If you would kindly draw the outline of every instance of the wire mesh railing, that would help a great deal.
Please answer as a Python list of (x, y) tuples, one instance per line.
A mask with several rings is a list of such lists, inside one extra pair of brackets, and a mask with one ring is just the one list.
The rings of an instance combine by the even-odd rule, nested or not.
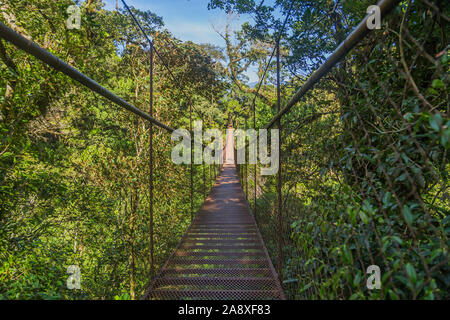
[[(429, 1), (404, 1), (384, 18), (382, 28), (366, 34), (351, 47), (341, 44), (349, 53), (328, 61), (304, 83), (297, 82), (302, 88), (289, 100), (282, 97), (287, 106), (265, 128), (274, 126), (281, 119), (280, 154), (282, 168), (281, 177), (254, 175), (253, 165), (243, 165), (240, 171), (242, 181), (249, 184), (247, 196), (251, 203), (255, 198), (258, 225), (273, 260), (282, 265), (279, 271), (288, 298), (305, 299), (449, 299), (448, 235), (449, 231), (448, 178), (449, 119), (448, 90), (448, 6)], [(370, 268), (381, 270), (379, 286), (372, 287)]]

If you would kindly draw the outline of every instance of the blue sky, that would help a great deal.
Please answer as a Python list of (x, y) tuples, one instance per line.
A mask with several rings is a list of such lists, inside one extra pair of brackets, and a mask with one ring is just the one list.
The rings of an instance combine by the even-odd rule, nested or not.
[[(166, 28), (176, 37), (184, 41), (192, 41), (196, 43), (211, 43), (219, 46), (224, 47), (224, 40), (213, 30), (212, 23), (220, 30), (223, 29), (226, 19), (226, 14), (220, 10), (207, 10), (208, 0), (125, 0), (128, 5), (143, 10), (149, 10), (162, 17)], [(233, 27), (237, 29), (243, 23), (252, 17), (247, 16), (240, 17), (234, 22)], [(105, 9), (115, 10), (116, 0), (102, 0), (106, 5)], [(257, 81), (256, 75), (253, 68), (247, 74), (251, 82)], [(119, 7), (123, 7), (121, 0), (118, 0)]]
[[(208, 0), (126, 0), (127, 5), (143, 10), (149, 10), (162, 17), (166, 28), (178, 38), (185, 41), (190, 40), (197, 43), (202, 43), (207, 42), (223, 46), (223, 41), (215, 32), (211, 26), (211, 23), (218, 24), (225, 22), (225, 14), (218, 10), (207, 10)], [(115, 9), (116, 0), (103, 0), (106, 4), (106, 9)], [(123, 7), (122, 2), (119, 0), (119, 7)]]

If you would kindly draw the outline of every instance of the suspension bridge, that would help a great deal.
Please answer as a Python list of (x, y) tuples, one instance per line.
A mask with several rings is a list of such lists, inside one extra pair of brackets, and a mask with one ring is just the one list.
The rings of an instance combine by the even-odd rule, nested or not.
[(234, 153), (234, 138), (231, 130), (227, 130), (224, 163), (219, 176), (204, 203), (183, 238), (154, 281), (145, 295), (147, 299), (251, 299), (284, 299), (284, 294), (276, 272), (273, 266), (249, 206), (240, 182), (236, 169)]
[[(256, 212), (252, 212), (242, 185), (235, 161), (235, 149), (233, 139), (228, 132), (224, 154), (225, 161), (213, 186), (200, 209), (193, 217), (191, 224), (181, 240), (157, 274), (154, 274), (153, 247), (153, 212), (151, 207), (150, 222), (152, 278), (143, 299), (286, 299), (281, 282), (282, 260), (281, 221), (282, 217), (281, 162), (277, 185), (278, 203), (278, 225), (275, 229), (279, 233), (277, 264), (275, 268), (269, 255), (255, 219)], [(72, 78), (103, 97), (148, 121), (151, 126), (155, 125), (170, 133), (175, 130), (156, 119), (152, 113), (153, 96), (151, 91), (150, 102), (150, 112), (146, 112), (132, 105), (30, 40), (24, 37), (0, 22), (0, 37), (37, 58), (48, 65)], [(309, 93), (316, 83), (321, 79), (371, 32), (367, 26), (367, 16), (328, 58), (304, 83), (287, 102), (282, 108), (280, 100), (280, 75), (279, 38), (265, 69), (263, 79), (265, 76), (272, 58), (276, 55), (277, 63), (277, 113), (264, 128), (276, 127), (281, 129), (281, 120), (302, 97)], [(378, 3), (383, 18), (394, 9), (400, 1), (383, 0)], [(260, 80), (251, 109), (253, 113), (253, 128), (256, 129), (255, 101), (263, 80)], [(151, 40), (145, 34), (150, 45), (150, 67), (153, 68), (153, 51), (163, 60), (155, 48)], [(192, 212), (193, 172), (191, 163), (191, 210)], [(193, 108), (190, 104), (190, 129), (192, 132)], [(152, 89), (153, 73), (150, 69), (150, 86)], [(257, 182), (255, 177), (255, 202), (254, 207), (256, 211), (256, 186)]]

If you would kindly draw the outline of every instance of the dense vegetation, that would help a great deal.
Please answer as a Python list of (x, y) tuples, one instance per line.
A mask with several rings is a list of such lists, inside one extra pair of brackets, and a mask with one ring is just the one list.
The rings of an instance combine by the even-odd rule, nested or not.
[[(448, 184), (448, 150), (450, 146), (448, 72), (449, 68), (448, 45), (448, 1), (433, 1), (432, 6), (419, 1), (403, 1), (384, 23), (382, 29), (374, 32), (361, 43), (282, 119), (283, 229), (273, 232), (278, 220), (277, 191), (277, 177), (261, 177), (258, 172), (256, 217), (275, 265), (278, 258), (278, 231), (283, 234), (282, 254), (284, 287), (291, 299), (448, 299), (450, 286), (448, 252), (450, 226)], [(291, 13), (281, 39), (283, 66), (282, 104), (304, 83), (309, 73), (317, 68), (363, 18), (371, 1), (277, 1), (274, 7), (248, 1), (231, 1), (212, 0), (210, 6), (254, 15), (256, 24), (243, 26), (248, 41), (275, 43), (285, 16)], [(262, 90), (269, 103), (260, 98), (257, 102), (257, 127), (264, 127), (276, 112), (273, 61), (270, 75)], [(370, 290), (366, 287), (367, 269), (372, 264), (381, 268), (381, 290)], [(248, 181), (249, 201), (254, 202), (254, 166), (240, 169), (243, 181)], [(251, 102), (246, 110), (235, 109), (235, 115), (252, 123)]]
[[(449, 299), (450, 284), (448, 258), (449, 233), (448, 152), (450, 141), (448, 90), (448, 1), (405, 1), (384, 21), (382, 29), (372, 32), (282, 119), (283, 205), (283, 286), (290, 299)], [(149, 124), (115, 106), (0, 39), (0, 299), (61, 298), (129, 299), (141, 296), (150, 278), (149, 255)], [(163, 28), (163, 19), (152, 12), (132, 10), (177, 78), (175, 82), (159, 58), (155, 57), (155, 117), (172, 127), (189, 127), (189, 105), (195, 105), (194, 118), (204, 120), (206, 127), (224, 127), (231, 117), (236, 127), (253, 127), (253, 99), (255, 96), (256, 128), (263, 128), (276, 112), (275, 63), (273, 59), (260, 89), (248, 83), (247, 72), (253, 64), (261, 81), (276, 39), (281, 34), (282, 88), (283, 105), (363, 18), (371, 1), (305, 0), (277, 0), (271, 4), (250, 0), (209, 0), (208, 8), (228, 11), (229, 21), (223, 30), (217, 30), (224, 40), (224, 48), (179, 41)], [(0, 21), (44, 47), (137, 107), (148, 110), (149, 94), (148, 45), (125, 10), (105, 11), (100, 0), (82, 1), (82, 30), (68, 30), (65, 25), (71, 0), (7, 0), (0, 3)], [(190, 223), (189, 167), (172, 165), (170, 134), (154, 128), (155, 260), (158, 270)], [(256, 205), (254, 209), (255, 187), (254, 165), (240, 166), (242, 180), (274, 265), (277, 261), (277, 176), (257, 176)], [(214, 179), (214, 168), (195, 165), (195, 212)], [(67, 290), (66, 283), (68, 265), (79, 265), (82, 273), (82, 290)], [(366, 289), (367, 266), (379, 265), (382, 272), (381, 290)], [(254, 19), (235, 32), (230, 28), (233, 13), (252, 15)], [(287, 15), (286, 27), (280, 31)]]
[[(13, 299), (52, 298), (133, 298), (141, 295), (149, 280), (149, 226), (148, 211), (149, 179), (149, 126), (141, 119), (107, 101), (4, 41), (0, 39), (0, 101), (1, 105), (0, 192), (0, 298)], [(74, 2), (68, 0), (2, 1), (0, 20), (72, 65), (127, 101), (148, 112), (149, 90), (149, 56), (147, 43), (125, 11), (103, 11), (101, 1), (87, 1), (81, 4), (82, 21), (80, 30), (66, 28), (67, 7)], [(225, 120), (219, 103), (224, 89), (220, 71), (203, 46), (177, 40), (163, 29), (163, 19), (152, 13), (132, 10), (146, 30), (154, 38), (155, 44), (177, 80), (173, 80), (159, 58), (155, 57), (154, 116), (174, 128), (189, 127), (189, 103), (196, 105), (195, 119), (203, 119), (208, 127), (221, 126)], [(169, 134), (154, 127), (154, 172), (155, 260), (157, 269), (164, 262), (188, 226), (190, 219), (189, 167), (175, 165), (169, 160), (172, 144)], [(214, 179), (213, 168), (205, 167), (206, 185), (203, 187), (203, 167), (195, 166), (195, 211), (202, 202)], [(66, 289), (67, 269), (68, 265), (78, 265), (81, 271), (82, 291)]]

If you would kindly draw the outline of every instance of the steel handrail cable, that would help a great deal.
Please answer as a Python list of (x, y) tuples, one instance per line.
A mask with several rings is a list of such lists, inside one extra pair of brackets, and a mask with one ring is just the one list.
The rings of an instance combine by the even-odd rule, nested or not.
[(4, 39), (20, 49), (34, 56), (46, 64), (63, 73), (91, 90), (99, 94), (114, 103), (126, 109), (147, 120), (161, 128), (171, 133), (176, 130), (166, 125), (155, 118), (116, 95), (98, 83), (67, 63), (60, 59), (31, 40), (16, 32), (0, 21), (0, 37)]
[[(367, 27), (367, 22), (371, 15), (372, 14), (368, 14), (348, 37), (342, 42), (325, 62), (315, 71), (311, 75), (308, 79), (291, 98), (280, 111), (272, 119), (265, 127), (265, 129), (269, 129), (301, 99), (307, 92), (311, 90), (318, 81), (331, 71), (332, 68), (343, 58), (372, 30)], [(400, 0), (382, 0), (377, 4), (380, 9), (381, 15), (383, 17), (389, 13), (396, 7)]]

